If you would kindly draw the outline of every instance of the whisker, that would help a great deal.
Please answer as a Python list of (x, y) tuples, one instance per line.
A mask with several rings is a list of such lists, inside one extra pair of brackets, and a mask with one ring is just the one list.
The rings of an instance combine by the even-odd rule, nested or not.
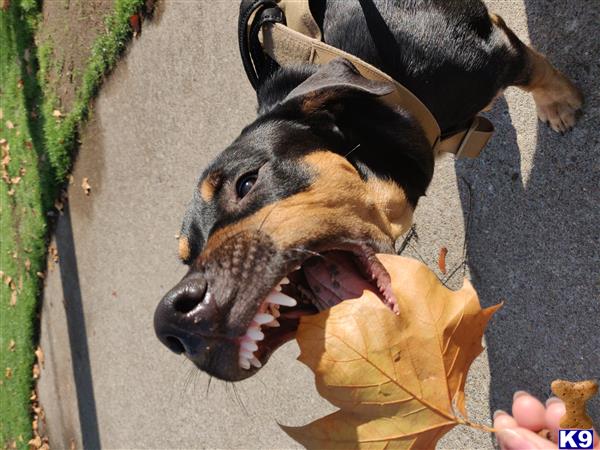
[(462, 181), (467, 188), (468, 198), (467, 221), (465, 228), (465, 235), (463, 243), (462, 256), (462, 261), (442, 282), (444, 285), (453, 278), (458, 271), (462, 268), (464, 273), (462, 275), (464, 279), (466, 274), (467, 262), (467, 258), (468, 238), (470, 233), (472, 217), (472, 188), (469, 182), (462, 176), (458, 179)]
[(236, 399), (239, 404), (243, 410), (246, 415), (249, 415), (248, 411), (245, 406), (236, 388), (236, 385), (232, 383), (232, 385), (231, 385)]
[(362, 145), (360, 143), (358, 144), (352, 149), (347, 153), (343, 156), (346, 157), (357, 149)]
[(418, 242), (418, 235), (416, 229), (416, 224), (413, 224), (404, 239), (401, 245), (396, 253), (399, 255), (401, 255), (412, 240), (414, 239)]
[(212, 379), (213, 379), (212, 375), (209, 375), (205, 396), (205, 398), (208, 398), (211, 385)]

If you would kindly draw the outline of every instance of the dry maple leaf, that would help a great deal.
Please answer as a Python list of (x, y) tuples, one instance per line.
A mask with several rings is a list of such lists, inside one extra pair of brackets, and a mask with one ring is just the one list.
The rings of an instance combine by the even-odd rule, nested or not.
[(91, 190), (91, 186), (87, 177), (84, 177), (82, 181), (81, 187), (83, 188), (85, 195), (89, 195)]
[(44, 367), (45, 359), (44, 354), (40, 346), (38, 346), (35, 352), (36, 357), (39, 364), (42, 369)]
[(131, 27), (133, 31), (134, 37), (137, 37), (141, 32), (141, 17), (139, 13), (138, 13), (131, 15), (129, 18), (129, 22)]
[(445, 247), (441, 247), (440, 250), (438, 260), (438, 266), (440, 270), (443, 274), (447, 274), (446, 261), (446, 257), (448, 253), (448, 249)]
[(361, 298), (347, 301), (316, 315), (302, 317), (297, 336), (301, 351), (299, 359), (314, 371), (319, 394), (341, 409), (334, 413), (301, 427), (281, 427), (293, 438), (308, 448), (382, 448), (434, 448), (438, 440), (455, 425), (462, 424), (484, 428), (468, 421), (465, 405), (464, 387), (469, 367), (483, 349), (481, 344), (483, 333), (490, 318), (500, 305), (481, 310), (477, 294), (468, 280), (459, 291), (452, 291), (443, 286), (431, 270), (418, 261), (394, 255), (377, 255), (391, 275), (394, 294), (398, 300), (400, 315), (393, 314), (374, 293), (365, 291)]

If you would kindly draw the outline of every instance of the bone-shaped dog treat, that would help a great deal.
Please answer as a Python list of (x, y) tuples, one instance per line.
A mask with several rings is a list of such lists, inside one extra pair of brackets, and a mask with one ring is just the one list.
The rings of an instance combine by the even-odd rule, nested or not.
[(598, 383), (592, 380), (588, 380), (579, 382), (571, 382), (563, 380), (554, 380), (551, 385), (551, 391), (565, 403), (566, 411), (560, 422), (560, 428), (588, 429), (593, 427), (593, 423), (586, 410), (586, 402), (598, 392)]

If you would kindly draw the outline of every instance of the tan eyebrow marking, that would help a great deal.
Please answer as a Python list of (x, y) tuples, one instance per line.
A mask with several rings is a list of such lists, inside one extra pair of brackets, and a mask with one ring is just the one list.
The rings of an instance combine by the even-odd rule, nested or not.
[(215, 191), (221, 182), (221, 172), (213, 172), (206, 177), (201, 183), (199, 188), (202, 199), (206, 202), (209, 202), (213, 199)]
[(178, 241), (178, 249), (179, 257), (182, 261), (186, 261), (190, 256), (190, 248), (188, 238), (185, 236), (181, 236)]

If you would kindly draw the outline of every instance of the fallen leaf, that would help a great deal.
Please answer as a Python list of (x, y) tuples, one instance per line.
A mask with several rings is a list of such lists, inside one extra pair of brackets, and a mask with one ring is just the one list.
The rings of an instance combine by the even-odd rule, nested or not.
[(34, 380), (39, 378), (40, 374), (40, 367), (38, 364), (34, 364), (32, 370), (32, 376)]
[(14, 289), (11, 293), (11, 297), (9, 302), (9, 306), (13, 307), (16, 306), (17, 300), (17, 291), (15, 290)]
[(35, 352), (36, 357), (41, 368), (45, 367), (44, 366), (45, 358), (44, 359), (44, 354), (40, 346), (38, 346)]
[(56, 109), (52, 112), (53, 117), (58, 118), (62, 118), (63, 116), (62, 112), (60, 110)]
[(84, 177), (81, 186), (86, 194), (84, 195), (89, 195), (91, 190), (91, 185), (90, 187), (89, 181), (87, 177)]
[(57, 246), (51, 245), (49, 248), (49, 254), (53, 262), (57, 263), (59, 259), (58, 251), (56, 247)]
[(29, 258), (27, 258), (24, 263), (26, 271), (29, 272), (31, 268), (31, 262)]
[(7, 367), (5, 370), (5, 378), (10, 379), (11, 379), (13, 375), (13, 371), (12, 368)]
[(7, 128), (10, 129), (14, 129), (15, 127), (14, 123), (11, 121), (7, 121), (6, 124)]
[(141, 19), (140, 15), (137, 13), (132, 15), (131, 15), (129, 19), (129, 22), (134, 34), (134, 37), (141, 33)]
[(467, 421), (464, 388), (469, 367), (483, 349), (481, 340), (488, 321), (500, 304), (482, 310), (476, 292), (466, 279), (460, 291), (452, 291), (443, 286), (432, 271), (418, 261), (394, 255), (377, 255), (391, 275), (394, 293), (398, 301), (400, 315), (394, 315), (373, 292), (364, 292), (361, 298), (346, 301), (316, 315), (302, 317), (297, 337), (301, 352), (299, 359), (314, 371), (318, 392), (340, 410), (302, 427), (281, 427), (293, 438), (308, 448), (434, 448), (437, 441), (456, 424), (484, 427)]
[(45, 279), (45, 274), (42, 272), (37, 272), (36, 274), (38, 278), (43, 279)]
[(447, 247), (442, 247), (439, 252), (438, 265), (439, 268), (442, 273), (445, 274), (447, 273), (446, 262), (446, 258), (448, 251)]
[(16, 344), (14, 340), (12, 338), (9, 342), (8, 349), (9, 351), (14, 352), (15, 350)]
[(2, 9), (3, 11), (7, 11), (10, 7), (11, 0), (2, 0)]
[(24, 81), (23, 79), (19, 79), (17, 83), (17, 87), (20, 89), (22, 89), (24, 86)]
[(41, 447), (42, 443), (41, 437), (39, 436), (37, 436), (35, 437), (29, 441), (28, 440), (28, 445), (29, 445), (36, 449), (40, 449), (38, 448)]

